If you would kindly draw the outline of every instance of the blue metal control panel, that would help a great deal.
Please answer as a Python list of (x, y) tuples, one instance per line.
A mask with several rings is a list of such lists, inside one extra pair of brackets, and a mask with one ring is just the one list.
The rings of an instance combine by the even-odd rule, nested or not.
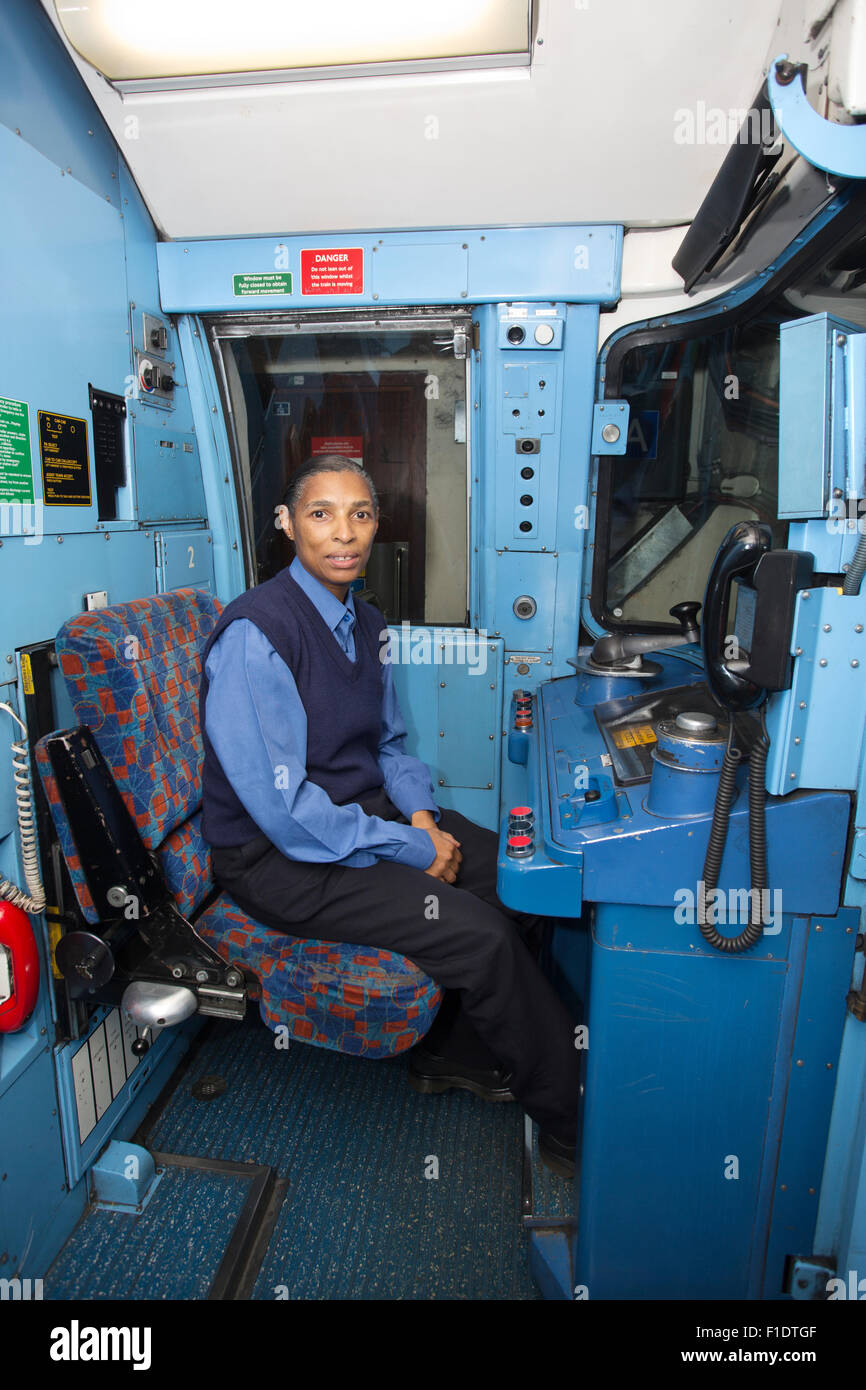
[[(592, 676), (576, 661), (577, 673), (515, 694), (508, 717), (511, 803), (502, 820), (497, 892), (508, 906), (552, 917), (546, 961), (574, 1013), (583, 1079), (576, 1102), (581, 1167), (578, 1215), (571, 1238), (571, 1284), (561, 1296), (597, 1298), (784, 1298), (789, 1260), (812, 1246), (845, 999), (855, 946), (857, 914), (839, 903), (851, 798), (842, 792), (800, 791), (765, 801), (769, 912), (755, 944), (728, 952), (717, 945), (720, 936), (737, 937), (751, 904), (747, 756), (738, 775), (717, 889), (728, 910), (714, 939), (703, 933), (696, 908), (730, 718), (709, 699), (701, 668), (686, 657), (653, 653), (656, 672), (647, 680)], [(752, 721), (738, 718), (737, 740), (747, 754)], [(682, 1214), (676, 1241), (669, 1237), (673, 1211)]]
[[(509, 830), (518, 818), (507, 811), (503, 819), (498, 892), (508, 906), (560, 916), (579, 916), (585, 900), (674, 907), (678, 891), (700, 880), (712, 811), (694, 789), (699, 775), (678, 777), (683, 789), (676, 799), (654, 796), (659, 722), (671, 709), (709, 706), (701, 671), (681, 657), (662, 655), (660, 673), (651, 682), (612, 681), (579, 674), (546, 683), (532, 696), (514, 695), (508, 741), (508, 758), (526, 769), (524, 800), (533, 821), (530, 846), (509, 847)], [(803, 792), (784, 799), (768, 799), (766, 811), (771, 877), (785, 885), (784, 911), (793, 913), (834, 912), (838, 903), (849, 808), (848, 797), (829, 792)], [(723, 890), (749, 887), (748, 818), (745, 766), (740, 775), (720, 881)]]

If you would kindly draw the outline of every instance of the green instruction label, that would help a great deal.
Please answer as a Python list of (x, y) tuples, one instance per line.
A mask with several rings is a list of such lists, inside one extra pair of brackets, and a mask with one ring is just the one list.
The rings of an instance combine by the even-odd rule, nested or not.
[(0, 502), (32, 503), (34, 499), (28, 408), (27, 403), (0, 397)]
[(292, 291), (292, 274), (288, 272), (273, 272), (258, 274), (238, 274), (233, 276), (233, 296), (290, 295)]

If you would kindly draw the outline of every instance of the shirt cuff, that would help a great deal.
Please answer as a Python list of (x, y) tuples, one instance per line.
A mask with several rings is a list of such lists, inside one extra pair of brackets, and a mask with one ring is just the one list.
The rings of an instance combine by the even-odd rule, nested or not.
[(434, 815), (434, 819), (438, 822), (441, 813), (433, 798), (428, 779), (424, 781), (420, 779), (392, 779), (392, 785), (388, 786), (389, 780), (386, 775), (384, 790), (391, 802), (408, 820), (415, 811), (428, 810)]
[(409, 826), (400, 828), (405, 831), (406, 838), (405, 842), (394, 855), (394, 861), (423, 870), (427, 869), (435, 861), (436, 853), (431, 837), (426, 830)]

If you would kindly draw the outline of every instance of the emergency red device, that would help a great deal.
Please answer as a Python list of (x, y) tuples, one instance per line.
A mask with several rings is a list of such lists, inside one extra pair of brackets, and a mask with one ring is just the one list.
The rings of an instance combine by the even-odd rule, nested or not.
[(20, 908), (7, 901), (0, 901), (0, 1033), (14, 1032), (22, 1027), (32, 1013), (36, 1003), (39, 987), (39, 961), (34, 932), (27, 914)]

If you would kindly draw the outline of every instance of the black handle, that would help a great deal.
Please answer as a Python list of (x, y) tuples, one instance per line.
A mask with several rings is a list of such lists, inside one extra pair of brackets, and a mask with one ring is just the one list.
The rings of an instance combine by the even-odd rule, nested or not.
[(668, 611), (681, 625), (682, 631), (688, 642), (696, 642), (698, 638), (697, 612), (702, 608), (699, 602), (691, 600), (685, 600), (676, 604)]
[(733, 526), (721, 544), (708, 579), (703, 608), (702, 645), (708, 685), (719, 703), (730, 711), (745, 710), (760, 705), (767, 691), (730, 667), (736, 663), (725, 664), (724, 656), (727, 618), (731, 583), (738, 576), (751, 581), (760, 558), (772, 547), (772, 532), (766, 524), (743, 520)]

